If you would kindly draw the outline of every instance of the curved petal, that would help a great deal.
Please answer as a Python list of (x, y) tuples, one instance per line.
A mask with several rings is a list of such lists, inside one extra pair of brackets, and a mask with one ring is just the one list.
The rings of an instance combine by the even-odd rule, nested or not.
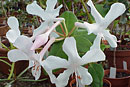
[(9, 42), (14, 43), (16, 40), (20, 35), (20, 31), (14, 30), (9, 30), (6, 34), (6, 36), (9, 41)]
[(62, 47), (64, 52), (68, 55), (69, 58), (73, 60), (76, 60), (81, 57), (78, 55), (78, 54), (76, 46), (76, 39), (75, 41), (74, 37), (67, 37), (64, 42)]
[(96, 31), (97, 33), (99, 29), (97, 28), (99, 28), (97, 24), (96, 23), (90, 24), (88, 22), (84, 22), (84, 24), (88, 32), (88, 35), (92, 33), (95, 33), (93, 34), (97, 35)]
[(67, 68), (68, 64), (68, 61), (59, 57), (52, 56), (48, 56), (50, 57), (47, 57), (47, 59), (43, 61), (42, 66), (47, 69), (52, 71), (54, 69), (63, 68)]
[(13, 45), (19, 49), (28, 53), (29, 50), (30, 52), (30, 49), (33, 43), (31, 39), (26, 36), (22, 36), (24, 35), (18, 37)]
[(11, 29), (19, 31), (19, 23), (17, 19), (18, 18), (11, 16), (13, 17), (9, 17), (7, 22), (9, 26)]
[(46, 10), (50, 10), (50, 11), (54, 9), (57, 2), (57, 0), (47, 0), (46, 5), (47, 5)]
[(77, 67), (78, 74), (81, 78), (81, 83), (84, 85), (90, 85), (92, 83), (93, 79), (91, 75), (88, 71), (89, 70), (83, 67), (81, 65), (78, 69)]
[(82, 28), (86, 28), (85, 24), (84, 23), (76, 22), (75, 21), (75, 26), (78, 27)]
[(53, 15), (55, 15), (55, 17), (59, 16), (60, 9), (64, 6), (62, 5), (58, 6), (55, 10), (54, 8)]
[(69, 69), (66, 70), (57, 77), (57, 80), (55, 84), (56, 84), (56, 87), (65, 87), (68, 83), (69, 78), (70, 76), (73, 72), (73, 70)]
[(35, 80), (38, 80), (40, 78), (41, 74), (41, 66), (39, 64), (35, 64), (32, 69), (32, 74), (35, 78)]
[(33, 51), (43, 45), (48, 41), (48, 34), (44, 33), (46, 34), (42, 34), (38, 36), (37, 36), (30, 50), (34, 50)]
[(89, 51), (82, 57), (82, 64), (85, 64), (93, 62), (104, 61), (105, 59), (105, 55), (102, 50), (98, 49), (94, 49)]
[(116, 48), (117, 46), (117, 40), (115, 36), (110, 34), (109, 30), (105, 30), (103, 33), (104, 36), (106, 40), (107, 40), (111, 47)]
[(96, 49), (100, 49), (101, 37), (101, 36), (102, 35), (98, 34), (94, 41), (92, 47), (91, 45), (90, 50)]
[(52, 70), (60, 68), (65, 68), (69, 65), (68, 64), (67, 60), (57, 57), (53, 56), (49, 56), (47, 59), (42, 62), (41, 63), (41, 64), (45, 70), (48, 74), (52, 83), (55, 83), (56, 82), (56, 78), (54, 74), (53, 75)]
[(22, 60), (29, 60), (29, 58), (25, 53), (20, 50), (16, 49), (12, 50), (11, 49), (8, 53), (8, 59), (12, 62), (14, 62)]
[(124, 4), (120, 3), (116, 3), (112, 4), (112, 5), (109, 11), (105, 17), (104, 24), (104, 25), (106, 29), (108, 25), (114, 20), (125, 12), (126, 8)]
[(91, 7), (91, 13), (94, 18), (96, 22), (97, 23), (103, 22), (102, 21), (103, 17), (101, 16), (99, 12), (98, 12), (93, 4), (94, 3), (90, 0), (86, 3)]
[(47, 30), (48, 26), (47, 22), (42, 22), (40, 26), (36, 29), (33, 31), (33, 36), (31, 37), (33, 41), (36, 37), (37, 36), (43, 33)]
[(36, 1), (35, 1), (31, 4), (27, 5), (26, 10), (29, 14), (36, 15), (40, 17), (44, 20), (43, 16), (44, 14), (44, 9), (43, 9), (38, 5)]

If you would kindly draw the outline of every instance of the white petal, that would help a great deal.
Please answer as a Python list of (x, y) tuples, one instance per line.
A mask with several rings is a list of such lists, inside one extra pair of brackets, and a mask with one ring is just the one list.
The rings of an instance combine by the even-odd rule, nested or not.
[(85, 24), (84, 23), (76, 22), (75, 21), (75, 26), (82, 28), (86, 28)]
[(47, 5), (46, 10), (53, 10), (54, 9), (57, 2), (57, 0), (47, 0), (46, 5)]
[(51, 70), (61, 68), (67, 68), (68, 64), (67, 60), (65, 59), (61, 59), (63, 58), (53, 56), (49, 56), (45, 61), (44, 59), (42, 66), (43, 64), (43, 67), (49, 70)]
[(91, 7), (91, 13), (94, 18), (96, 22), (97, 23), (98, 23), (102, 22), (102, 18), (103, 19), (99, 12), (98, 12), (93, 4), (94, 3), (90, 0), (89, 0), (87, 4)]
[(66, 70), (57, 77), (57, 82), (55, 83), (56, 85), (56, 87), (65, 87), (68, 83), (68, 81), (70, 76), (73, 72), (73, 70), (69, 69)]
[(14, 30), (10, 29), (12, 30), (9, 30), (6, 34), (6, 36), (9, 41), (9, 42), (14, 43), (16, 40), (20, 35), (20, 31)]
[(30, 49), (33, 43), (30, 38), (29, 38), (26, 36), (22, 36), (24, 35), (18, 37), (13, 45), (19, 49), (26, 52), (30, 51)]
[(40, 78), (41, 74), (41, 66), (37, 63), (36, 62), (35, 66), (32, 67), (32, 74), (35, 78), (35, 80), (38, 80)]
[(96, 36), (99, 29), (97, 28), (99, 28), (97, 23), (89, 24), (88, 22), (84, 22), (84, 24), (88, 32), (88, 35), (92, 33), (94, 33)]
[(104, 23), (105, 27), (105, 28), (114, 20), (125, 12), (126, 8), (124, 4), (120, 3), (116, 3), (112, 4), (112, 5), (109, 11), (105, 17)]
[(106, 40), (107, 40), (111, 47), (115, 48), (116, 46), (117, 48), (117, 40), (115, 36), (110, 34), (109, 30), (104, 30), (103, 34)]
[(80, 56), (78, 54), (76, 44), (76, 39), (75, 41), (74, 37), (67, 37), (64, 42), (62, 47), (64, 52), (68, 55), (68, 57), (72, 59), (73, 60), (78, 59), (76, 58), (80, 58)]
[(90, 50), (95, 49), (100, 49), (101, 37), (101, 36), (102, 35), (98, 34), (95, 39), (92, 46), (91, 45)]
[(34, 50), (42, 46), (43, 45), (48, 41), (48, 38), (49, 34), (48, 36), (45, 32), (44, 34), (38, 35), (35, 40), (31, 48), (31, 50)]
[(25, 53), (20, 50), (16, 49), (12, 50), (11, 49), (8, 53), (8, 59), (12, 62), (14, 62), (22, 60), (29, 60), (29, 58)]
[(36, 29), (33, 31), (33, 36), (32, 37), (34, 41), (35, 37), (43, 33), (47, 30), (48, 26), (47, 22), (42, 22), (40, 26)]
[(91, 74), (87, 71), (89, 70), (83, 67), (81, 65), (78, 69), (77, 67), (78, 75), (79, 75), (81, 79), (81, 83), (84, 85), (90, 85), (91, 84), (93, 80)]
[(44, 20), (43, 16), (44, 14), (44, 9), (43, 9), (38, 5), (36, 1), (35, 1), (31, 4), (27, 5), (26, 9), (29, 14), (36, 15), (40, 17)]
[(19, 23), (16, 17), (9, 17), (7, 22), (10, 28), (14, 30), (19, 30)]
[(104, 61), (105, 59), (105, 55), (102, 50), (98, 49), (94, 49), (89, 51), (82, 57), (82, 64), (85, 64), (93, 62)]
[(31, 60), (30, 59), (28, 68), (30, 68), (34, 66), (34, 62), (35, 61)]

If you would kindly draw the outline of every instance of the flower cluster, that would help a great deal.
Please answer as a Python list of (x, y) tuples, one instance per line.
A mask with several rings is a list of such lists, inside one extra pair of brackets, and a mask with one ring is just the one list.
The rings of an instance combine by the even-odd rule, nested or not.
[[(75, 26), (79, 27), (84, 28), (88, 31), (88, 34), (95, 33), (93, 34), (97, 35), (94, 41), (92, 46), (91, 46), (89, 51), (88, 51), (81, 57), (79, 56), (76, 45), (76, 41), (74, 37), (66, 37), (62, 46), (63, 51), (67, 54), (68, 58), (68, 60), (61, 58), (57, 56), (49, 56), (45, 59), (43, 59), (44, 55), (50, 46), (55, 42), (55, 38), (59, 37), (53, 31), (61, 22), (66, 20), (63, 18), (57, 18), (58, 15), (59, 17), (59, 12), (62, 7), (62, 5), (61, 5), (55, 9), (55, 6), (57, 2), (57, 0), (47, 0), (46, 5), (47, 5), (46, 10), (42, 9), (37, 3), (35, 0), (32, 4), (27, 5), (26, 11), (30, 14), (35, 15), (40, 17), (43, 21), (39, 27), (33, 31), (33, 35), (32, 37), (28, 37), (24, 35), (21, 35), (21, 33), (19, 29), (19, 23), (16, 17), (9, 17), (8, 22), (8, 24), (11, 29), (7, 32), (6, 36), (7, 38), (17, 49), (10, 50), (8, 53), (8, 57), (11, 62), (14, 62), (22, 60), (29, 60), (29, 67), (27, 68), (32, 68), (32, 74), (35, 78), (35, 80), (38, 80), (41, 74), (41, 67), (43, 67), (48, 74), (52, 83), (53, 83), (58, 87), (65, 87), (68, 83), (69, 77), (74, 74), (76, 79), (77, 85), (77, 87), (79, 86), (78, 82), (82, 84), (82, 86), (86, 85), (90, 85), (92, 83), (93, 79), (87, 68), (83, 67), (82, 65), (94, 62), (103, 61), (105, 60), (105, 55), (101, 49), (100, 47), (101, 39), (106, 39), (113, 48), (117, 47), (117, 40), (115, 36), (110, 34), (109, 30), (106, 29), (111, 22), (124, 13), (126, 9), (124, 5), (120, 3), (116, 3), (112, 5), (109, 11), (105, 17), (103, 18), (94, 6), (92, 1), (88, 0), (88, 5), (89, 5), (91, 9), (91, 13), (94, 18), (96, 22), (97, 23), (90, 24), (87, 22), (82, 23), (78, 22), (75, 23)], [(62, 73), (57, 77), (53, 74), (53, 70), (60, 68), (65, 68), (64, 72)], [(43, 49), (38, 53), (37, 54), (36, 49), (44, 45)], [(79, 75), (80, 79), (76, 77), (78, 77)]]

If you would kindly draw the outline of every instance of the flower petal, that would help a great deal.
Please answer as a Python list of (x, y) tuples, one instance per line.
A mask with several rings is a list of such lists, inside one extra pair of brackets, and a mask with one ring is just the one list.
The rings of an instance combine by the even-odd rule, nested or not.
[(92, 83), (93, 79), (91, 75), (88, 71), (89, 70), (83, 67), (81, 65), (78, 69), (77, 67), (78, 74), (81, 78), (81, 83), (84, 85), (90, 85)]
[(93, 43), (93, 44), (90, 48), (90, 50), (95, 49), (100, 49), (101, 37), (101, 36), (102, 35), (98, 34)]
[[(62, 47), (64, 52), (67, 54), (70, 59), (74, 60), (81, 58), (80, 57), (77, 51), (76, 44), (76, 39), (75, 41), (74, 37), (67, 37), (64, 42)], [(73, 58), (74, 58), (75, 59), (73, 59)]]
[(18, 18), (11, 16), (13, 17), (9, 17), (7, 22), (9, 27), (14, 30), (19, 31), (19, 23), (17, 19)]
[(33, 36), (31, 37), (33, 41), (36, 37), (37, 36), (43, 33), (47, 30), (48, 26), (47, 22), (42, 22), (40, 26), (36, 29), (33, 31)]
[(112, 4), (112, 5), (109, 11), (105, 17), (104, 23), (105, 27), (105, 28), (114, 20), (125, 12), (126, 8), (124, 4), (120, 3), (116, 3)]
[(109, 30), (104, 30), (103, 33), (104, 36), (106, 40), (107, 40), (111, 47), (116, 48), (117, 46), (117, 40), (115, 36), (110, 34)]
[(82, 57), (82, 61), (84, 65), (85, 64), (93, 62), (104, 61), (105, 59), (105, 55), (101, 49), (100, 48), (101, 35), (100, 37), (99, 33), (94, 41), (93, 45), (91, 46), (90, 51), (89, 51)]
[(9, 41), (9, 42), (14, 43), (16, 40), (20, 35), (20, 31), (14, 30), (10, 29), (12, 30), (9, 30), (6, 34), (6, 36)]
[(26, 9), (29, 14), (36, 15), (40, 17), (44, 20), (44, 16), (43, 18), (44, 13), (44, 9), (43, 9), (38, 5), (36, 1), (35, 1), (31, 4), (27, 5)]
[(66, 70), (57, 77), (57, 80), (55, 84), (56, 84), (56, 87), (65, 87), (68, 83), (69, 78), (70, 76), (73, 72), (73, 70), (72, 69), (68, 69)]
[(33, 43), (31, 39), (26, 36), (22, 36), (24, 35), (18, 37), (13, 45), (19, 49), (23, 51), (28, 53), (29, 50), (30, 52), (30, 49)]
[(46, 10), (50, 10), (50, 11), (54, 9), (57, 2), (57, 0), (47, 0), (46, 5), (47, 5)]
[(34, 67), (33, 65), (32, 71), (32, 75), (36, 78), (34, 79), (37, 80), (40, 78), (41, 74), (41, 67), (38, 63), (34, 62), (36, 63)]
[(40, 54), (41, 57), (43, 57), (46, 52), (49, 48), (55, 41), (55, 38), (53, 37), (51, 38), (50, 39), (44, 47), (39, 54)]
[(86, 25), (84, 23), (76, 22), (75, 21), (75, 26), (82, 28), (86, 28)]
[(42, 64), (44, 68), (49, 69), (47, 70), (51, 70), (61, 68), (67, 68), (68, 64), (67, 60), (63, 59), (59, 57), (54, 56), (50, 56), (45, 60), (44, 60)]
[(37, 36), (30, 50), (34, 50), (45, 44), (48, 40), (48, 34), (44, 33), (46, 34), (42, 34), (38, 36)]
[(101, 51), (103, 50), (98, 49), (94, 49), (89, 51), (82, 57), (82, 64), (85, 64), (93, 62), (104, 61), (105, 59), (105, 54)]
[(93, 4), (94, 3), (90, 0), (86, 3), (91, 7), (91, 13), (94, 18), (96, 22), (97, 23), (98, 23), (102, 22), (102, 18), (103, 19), (99, 12), (98, 12)]
[(14, 62), (22, 60), (29, 60), (29, 58), (25, 53), (20, 50), (16, 49), (12, 50), (11, 49), (8, 53), (8, 59), (12, 62)]

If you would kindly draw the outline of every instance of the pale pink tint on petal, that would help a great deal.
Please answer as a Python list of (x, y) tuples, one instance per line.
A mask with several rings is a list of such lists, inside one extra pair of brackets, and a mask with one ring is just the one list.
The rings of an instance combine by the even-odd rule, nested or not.
[(55, 41), (55, 38), (53, 36), (44, 47), (40, 53), (40, 56), (43, 57), (45, 53), (49, 48)]
[(44, 33), (46, 34), (42, 34), (36, 37), (36, 38), (33, 45), (32, 44), (31, 50), (34, 50), (45, 44), (48, 40), (48, 34)]

